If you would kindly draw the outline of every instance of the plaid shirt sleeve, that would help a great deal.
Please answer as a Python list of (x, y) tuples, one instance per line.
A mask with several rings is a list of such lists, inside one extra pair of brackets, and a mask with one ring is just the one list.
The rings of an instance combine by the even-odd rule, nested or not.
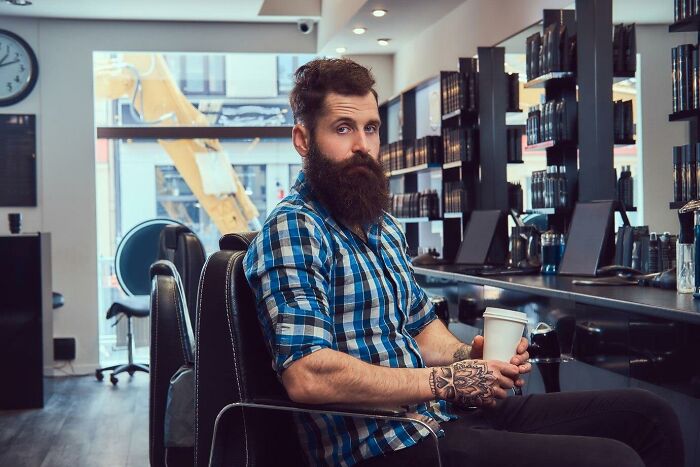
[(401, 244), (403, 248), (404, 259), (407, 264), (410, 275), (410, 281), (412, 301), (410, 307), (408, 319), (406, 323), (406, 328), (412, 337), (416, 336), (431, 322), (437, 318), (433, 305), (423, 288), (418, 284), (415, 278), (414, 271), (410, 257), (407, 252), (408, 247), (404, 232), (401, 229), (393, 216), (389, 216), (399, 232), (401, 237)]
[(258, 308), (258, 315), (273, 358), (273, 366), (279, 375), (295, 361), (320, 349), (333, 347), (334, 336), (333, 323), (328, 300), (332, 262), (332, 251), (318, 223), (308, 214), (297, 210), (280, 212), (268, 221), (247, 252), (244, 262), (246, 276), (255, 294)]

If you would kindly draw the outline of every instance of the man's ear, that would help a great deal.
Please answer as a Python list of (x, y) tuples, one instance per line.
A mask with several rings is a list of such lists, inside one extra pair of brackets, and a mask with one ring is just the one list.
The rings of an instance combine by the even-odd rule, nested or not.
[(310, 145), (310, 133), (307, 127), (302, 124), (298, 123), (294, 125), (292, 132), (292, 141), (294, 146), (296, 150), (302, 157), (306, 157), (309, 151)]

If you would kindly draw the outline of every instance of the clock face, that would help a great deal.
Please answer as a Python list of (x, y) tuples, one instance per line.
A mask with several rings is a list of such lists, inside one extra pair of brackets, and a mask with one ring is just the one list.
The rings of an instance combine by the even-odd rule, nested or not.
[(0, 30), (0, 105), (9, 105), (17, 102), (27, 96), (35, 85), (38, 69), (36, 57), (28, 44), (18, 36), (8, 31)]

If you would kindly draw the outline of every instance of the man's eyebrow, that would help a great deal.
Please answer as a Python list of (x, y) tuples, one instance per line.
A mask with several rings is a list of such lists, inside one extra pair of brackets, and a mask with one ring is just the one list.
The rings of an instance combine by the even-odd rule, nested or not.
[[(355, 126), (358, 122), (354, 119), (350, 117), (339, 117), (331, 123), (331, 127), (341, 123), (347, 123)], [(381, 120), (377, 119), (371, 119), (364, 125), (375, 125), (378, 129), (381, 125)]]

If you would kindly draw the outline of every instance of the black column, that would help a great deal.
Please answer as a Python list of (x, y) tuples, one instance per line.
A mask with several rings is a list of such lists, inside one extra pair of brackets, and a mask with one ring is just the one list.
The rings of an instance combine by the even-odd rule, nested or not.
[(576, 0), (577, 30), (577, 74), (579, 90), (578, 116), (579, 148), (579, 201), (615, 199), (615, 183), (613, 156), (614, 139), (613, 132), (613, 113), (612, 90), (613, 77), (612, 64), (612, 0)]
[(479, 71), (479, 119), (481, 182), (479, 186), (479, 205), (481, 209), (498, 209), (508, 211), (507, 172), (507, 145), (505, 116), (507, 108), (507, 89), (504, 65), (504, 55), (505, 49), (501, 47), (478, 47)]

